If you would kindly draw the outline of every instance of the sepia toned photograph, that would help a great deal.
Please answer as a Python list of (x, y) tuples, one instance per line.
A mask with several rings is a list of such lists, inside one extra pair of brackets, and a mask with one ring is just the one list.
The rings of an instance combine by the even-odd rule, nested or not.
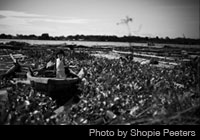
[[(133, 125), (200, 125), (200, 4), (200, 0), (0, 0), (0, 125)], [(163, 134), (158, 130), (147, 132), (136, 129), (129, 130), (131, 136), (146, 135), (159, 136)], [(177, 135), (190, 136), (196, 136), (196, 131), (180, 131), (176, 133), (165, 128), (162, 133), (171, 136)], [(105, 132), (97, 129), (89, 129), (88, 136), (98, 136), (117, 135), (114, 131)], [(127, 132), (117, 131), (119, 135), (126, 137)]]

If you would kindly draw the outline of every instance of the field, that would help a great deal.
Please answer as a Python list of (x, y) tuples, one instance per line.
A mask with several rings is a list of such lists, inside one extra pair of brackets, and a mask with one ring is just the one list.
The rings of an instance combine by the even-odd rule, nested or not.
[[(32, 124), (33, 125), (54, 125), (58, 124), (71, 125), (151, 125), (159, 124), (174, 125), (200, 125), (200, 110), (199, 101), (200, 97), (199, 88), (199, 64), (200, 48), (184, 48), (173, 46), (168, 46), (156, 47), (152, 46), (146, 47), (139, 46), (127, 47), (120, 46), (116, 47), (108, 47), (99, 46), (89, 47), (80, 45), (75, 47), (73, 51), (66, 46), (60, 45), (32, 45), (25, 43), (12, 42), (0, 45), (0, 70), (1, 80), (0, 84), (1, 110), (1, 124), (16, 125)], [(81, 83), (77, 87), (82, 93), (67, 101), (62, 105), (58, 105), (56, 101), (43, 93), (36, 90), (26, 80), (27, 67), (31, 67), (37, 69), (44, 67), (54, 54), (57, 49), (63, 49), (66, 53), (66, 63), (75, 66), (71, 69), (76, 73), (83, 68), (85, 73)], [(18, 62), (25, 67), (19, 72), (13, 72), (12, 74), (4, 75), (13, 65), (13, 61), (10, 56), (11, 52)]]

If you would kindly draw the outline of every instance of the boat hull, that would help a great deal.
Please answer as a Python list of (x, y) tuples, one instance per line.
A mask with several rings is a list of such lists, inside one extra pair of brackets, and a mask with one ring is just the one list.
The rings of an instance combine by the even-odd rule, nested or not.
[(48, 96), (52, 97), (52, 99), (56, 100), (56, 102), (60, 105), (64, 104), (66, 102), (73, 97), (74, 97), (80, 94), (82, 92), (78, 89), (78, 85), (81, 81), (81, 79), (77, 77), (73, 78), (60, 79), (54, 78), (35, 77), (30, 74), (30, 72), (29, 71), (27, 74), (27, 77), (31, 84), (34, 89), (35, 90), (40, 92)]

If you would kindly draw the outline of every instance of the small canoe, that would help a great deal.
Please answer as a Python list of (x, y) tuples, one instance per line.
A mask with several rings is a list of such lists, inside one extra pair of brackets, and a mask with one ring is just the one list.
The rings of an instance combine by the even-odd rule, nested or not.
[(57, 104), (62, 104), (64, 103), (73, 97), (79, 94), (80, 94), (80, 90), (78, 89), (78, 85), (81, 81), (81, 80), (78, 76), (73, 78), (69, 78), (61, 79), (49, 77), (36, 77), (31, 74), (31, 72), (27, 72), (27, 79), (31, 81), (30, 82), (33, 88), (37, 91), (39, 91), (47, 95), (48, 96), (52, 97), (52, 99), (54, 99), (59, 103)]

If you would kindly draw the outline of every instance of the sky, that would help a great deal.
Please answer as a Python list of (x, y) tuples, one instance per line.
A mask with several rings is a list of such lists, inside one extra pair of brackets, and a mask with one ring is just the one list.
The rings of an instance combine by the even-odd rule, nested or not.
[[(167, 36), (171, 38), (182, 37), (184, 36), (188, 38), (200, 38), (199, 27), (200, 29), (199, 0), (0, 0), (0, 33), (13, 34), (11, 35), (21, 34), (28, 35), (32, 34), (39, 35), (43, 33), (49, 33), (50, 36), (64, 36), (81, 34), (86, 35), (111, 35), (122, 36), (131, 34), (135, 36), (150, 37), (156, 37), (156, 36), (165, 38)], [(128, 22), (128, 26), (122, 21), (127, 17), (132, 18), (132, 21)]]

